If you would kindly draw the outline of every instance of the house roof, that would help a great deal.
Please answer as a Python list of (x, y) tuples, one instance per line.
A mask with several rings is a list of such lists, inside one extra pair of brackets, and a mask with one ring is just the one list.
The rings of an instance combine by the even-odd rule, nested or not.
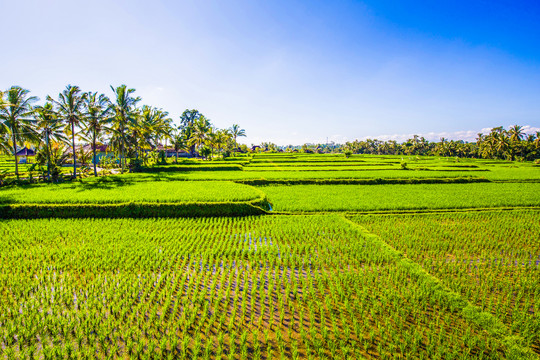
[[(106, 152), (108, 147), (108, 145), (96, 145), (96, 151), (99, 152)], [(91, 144), (87, 144), (89, 145), (84, 145), (83, 149), (85, 150), (83, 151), (89, 151), (93, 150), (93, 148)]]
[(17, 151), (17, 156), (34, 156), (35, 154), (34, 150), (30, 149), (29, 149), (26, 147), (25, 147), (18, 150)]

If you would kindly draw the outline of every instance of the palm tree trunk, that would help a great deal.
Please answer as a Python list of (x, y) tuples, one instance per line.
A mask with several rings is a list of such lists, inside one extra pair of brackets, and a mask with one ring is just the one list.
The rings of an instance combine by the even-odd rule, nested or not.
[(96, 166), (97, 161), (96, 156), (96, 138), (95, 133), (94, 131), (93, 138), (93, 160), (94, 174), (96, 178), (97, 176), (97, 164)]
[(123, 175), (124, 171), (124, 142), (123, 144), (124, 139), (124, 135), (123, 126), (121, 129), (120, 148), (120, 158), (121, 172)]
[(50, 181), (50, 158), (49, 141), (49, 133), (47, 129), (46, 134), (46, 142), (47, 160), (47, 180)]
[(74, 127), (74, 122), (72, 120), (72, 140), (73, 158), (73, 179), (76, 179), (76, 157), (75, 146)]
[(18, 158), (17, 153), (16, 142), (15, 129), (12, 129), (12, 139), (14, 152), (15, 162), (15, 171), (17, 180), (19, 180), (18, 163)]

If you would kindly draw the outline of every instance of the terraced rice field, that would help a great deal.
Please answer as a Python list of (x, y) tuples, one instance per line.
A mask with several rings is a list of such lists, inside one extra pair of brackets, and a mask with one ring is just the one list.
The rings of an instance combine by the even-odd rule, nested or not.
[[(264, 154), (216, 162), (184, 161), (179, 165), (163, 165), (138, 174), (127, 174), (61, 184), (9, 186), (0, 189), (0, 358), (90, 358), (317, 359), (532, 359), (540, 357), (540, 187), (540, 168), (528, 163), (387, 156)], [(409, 170), (400, 169), (404, 160)]]

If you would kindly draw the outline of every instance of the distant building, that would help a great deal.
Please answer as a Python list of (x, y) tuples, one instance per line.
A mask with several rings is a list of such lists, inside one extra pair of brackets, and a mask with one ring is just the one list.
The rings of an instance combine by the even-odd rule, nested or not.
[[(99, 144), (101, 145), (96, 145), (96, 158), (98, 163), (102, 158), (107, 157), (112, 157), (114, 152), (110, 151), (109, 146), (104, 144)], [(90, 144), (82, 146), (82, 150), (86, 153), (90, 153), (93, 157), (93, 146)], [(77, 146), (75, 151), (80, 151), (81, 147), (81, 146)], [(69, 148), (68, 151), (71, 155), (71, 152)]]
[(18, 149), (16, 154), (19, 158), (19, 163), (27, 163), (27, 157), (30, 156), (35, 156), (35, 151), (26, 147), (25, 147)]
[[(176, 157), (176, 152), (174, 148), (172, 147), (166, 147), (160, 144), (161, 145), (159, 145), (153, 149), (147, 151), (164, 151), (166, 155), (167, 158), (174, 157)], [(185, 151), (186, 150), (179, 150), (178, 153), (178, 157), (190, 157), (190, 153)]]

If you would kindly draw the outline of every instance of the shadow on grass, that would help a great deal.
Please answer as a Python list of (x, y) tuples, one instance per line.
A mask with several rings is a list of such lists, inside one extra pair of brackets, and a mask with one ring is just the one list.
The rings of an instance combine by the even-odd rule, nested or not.
[(8, 205), (14, 203), (15, 203), (15, 199), (11, 196), (0, 196), (0, 205)]
[(90, 179), (83, 181), (69, 184), (72, 185), (74, 190), (83, 191), (91, 190), (96, 189), (111, 189), (109, 190), (117, 189), (121, 187), (133, 185), (138, 182), (133, 179), (124, 177), (103, 177)]

